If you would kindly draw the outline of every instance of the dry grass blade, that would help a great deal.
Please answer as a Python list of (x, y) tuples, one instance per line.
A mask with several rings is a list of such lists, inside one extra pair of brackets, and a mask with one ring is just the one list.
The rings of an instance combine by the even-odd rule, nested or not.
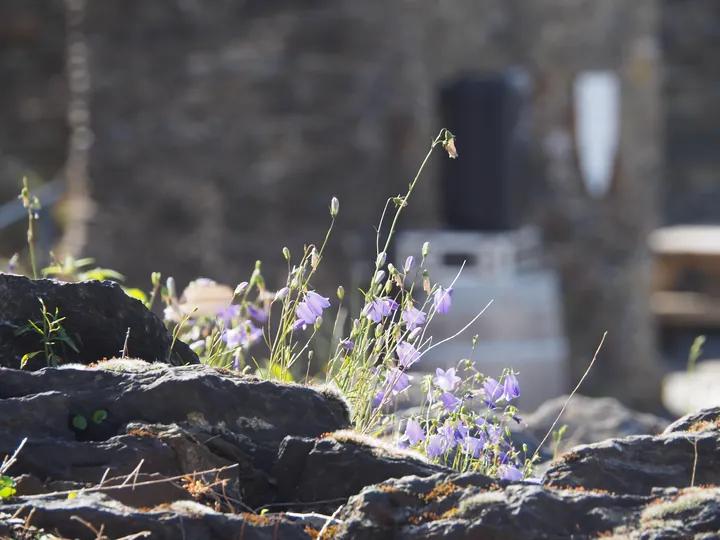
[[(72, 490), (48, 493), (36, 495), (30, 495), (23, 498), (26, 500), (30, 500), (67, 495), (82, 492), (84, 493), (109, 491), (132, 488), (171, 482), (184, 479), (187, 475), (178, 475), (178, 476), (155, 480), (140, 482), (130, 485), (106, 486), (99, 486), (88, 488), (84, 488), (80, 490)], [(238, 463), (226, 466), (193, 473), (194, 474), (205, 474), (221, 472), (227, 470), (238, 467)]]
[(7, 455), (0, 466), (0, 475), (5, 474), (10, 467), (17, 461), (17, 456), (28, 440), (26, 436), (20, 443), (12, 455), (8, 458)]
[(589, 373), (597, 358), (598, 353), (601, 349), (607, 334), (607, 332), (605, 332), (596, 350), (591, 362), (576, 386), (568, 397), (560, 412), (534, 453), (531, 459), (531, 464), (535, 460), (540, 450), (554, 429), (568, 405), (570, 401), (578, 390)]

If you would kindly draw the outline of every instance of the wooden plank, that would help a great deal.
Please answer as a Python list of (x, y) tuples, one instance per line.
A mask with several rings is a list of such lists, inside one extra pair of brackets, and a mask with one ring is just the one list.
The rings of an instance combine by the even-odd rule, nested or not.
[(688, 292), (660, 291), (654, 293), (651, 297), (651, 310), (661, 323), (676, 326), (697, 326), (720, 327), (720, 299), (710, 297), (700, 293)]

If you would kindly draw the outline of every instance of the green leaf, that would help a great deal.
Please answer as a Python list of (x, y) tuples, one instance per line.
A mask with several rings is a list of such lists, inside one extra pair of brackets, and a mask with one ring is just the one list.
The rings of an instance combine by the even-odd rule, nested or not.
[(73, 417), (72, 423), (75, 428), (82, 431), (86, 429), (88, 424), (87, 425), (87, 421), (84, 416), (78, 414)]
[(3, 500), (13, 496), (16, 492), (15, 485), (15, 481), (11, 477), (4, 475), (0, 475), (0, 500)]
[(21, 369), (26, 365), (29, 360), (33, 358), (37, 355), (43, 352), (44, 351), (39, 350), (34, 352), (28, 353), (23, 356), (21, 360)]
[(140, 289), (136, 288), (123, 288), (126, 294), (131, 297), (139, 300), (144, 303), (147, 303), (148, 299), (147, 295)]
[(78, 276), (82, 281), (89, 280), (101, 280), (114, 279), (118, 281), (125, 281), (125, 276), (113, 270), (101, 268), (96, 268), (83, 273)]
[(286, 382), (294, 382), (293, 378), (289, 370), (283, 370), (278, 364), (274, 364), (269, 370), (269, 374), (273, 379)]
[(108, 415), (107, 411), (106, 411), (102, 409), (98, 409), (93, 413), (92, 418), (92, 419), (95, 424), (99, 424), (106, 419)]

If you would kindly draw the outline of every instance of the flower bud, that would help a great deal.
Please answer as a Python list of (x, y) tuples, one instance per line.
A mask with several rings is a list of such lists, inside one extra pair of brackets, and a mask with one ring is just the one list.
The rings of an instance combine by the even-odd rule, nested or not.
[(415, 264), (415, 258), (411, 255), (412, 256), (408, 256), (404, 264), (403, 269), (405, 273), (409, 272), (414, 268)]
[(380, 283), (384, 280), (386, 273), (384, 270), (379, 270), (375, 275), (373, 279), (374, 284), (375, 283)]
[(330, 213), (333, 218), (337, 216), (339, 211), (339, 200), (335, 197), (334, 196), (331, 200), (330, 209)]
[(341, 286), (339, 286), (337, 290), (337, 297), (341, 300), (343, 300), (345, 295), (345, 292), (343, 287)]
[[(160, 283), (161, 277), (161, 273), (159, 272), (152, 272), (151, 277), (151, 282), (153, 286), (154, 287), (158, 287)], [(14, 258), (17, 256), (15, 255), (12, 257)]]
[(290, 290), (289, 287), (285, 287), (276, 292), (275, 296), (275, 300), (282, 300), (288, 296)]
[(167, 291), (168, 296), (173, 299), (177, 298), (176, 294), (176, 290), (175, 281), (173, 277), (169, 277), (166, 281), (166, 285)]
[(243, 294), (247, 289), (249, 285), (248, 281), (244, 281), (237, 285), (237, 286), (234, 291), (234, 296), (239, 296)]
[(385, 252), (382, 252), (378, 254), (376, 261), (376, 267), (380, 267), (384, 266), (386, 259), (387, 256)]
[(289, 249), (287, 247), (283, 247), (283, 250), (282, 250), (284, 257), (287, 261), (289, 261), (291, 256), (290, 253)]
[(423, 259), (427, 258), (427, 257), (429, 253), (429, 242), (425, 242), (422, 247), (422, 255)]

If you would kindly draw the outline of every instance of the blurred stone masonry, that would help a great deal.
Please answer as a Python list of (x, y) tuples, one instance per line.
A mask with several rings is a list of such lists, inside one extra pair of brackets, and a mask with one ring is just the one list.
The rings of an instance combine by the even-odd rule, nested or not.
[[(286, 244), (297, 258), (303, 243), (322, 241), (329, 221), (327, 206), (333, 194), (341, 200), (340, 218), (316, 284), (329, 295), (339, 283), (351, 291), (350, 264), (371, 263), (372, 236), (386, 198), (404, 191), (440, 125), (436, 103), (438, 88), (462, 72), (487, 72), (518, 65), (530, 70), (535, 89), (534, 108), (539, 111), (534, 139), (551, 196), (525, 212), (524, 220), (541, 224), (563, 281), (565, 326), (570, 337), (571, 379), (578, 380), (603, 331), (610, 330), (599, 365), (588, 382), (597, 393), (610, 392), (647, 405), (657, 393), (653, 330), (644, 311), (648, 256), (639, 243), (661, 221), (711, 221), (716, 215), (718, 157), (714, 151), (719, 134), (712, 112), (717, 109), (716, 0), (567, 1), (562, 0), (386, 1), (314, 0), (310, 2), (150, 2), (108, 0), (88, 3), (86, 26), (92, 73), (91, 123), (95, 138), (90, 157), (90, 192), (97, 205), (84, 254), (127, 274), (132, 285), (147, 285), (152, 270), (176, 276), (179, 287), (201, 275), (232, 284), (248, 277), (257, 258), (265, 261), (269, 283), (283, 279), (282, 247)], [(49, 178), (61, 170), (66, 153), (63, 1), (1, 0), (0, 9), (0, 123), (0, 150)], [(624, 111), (617, 188), (623, 206), (582, 199), (573, 152), (569, 91), (574, 73), (589, 69), (611, 69), (621, 74)], [(400, 225), (414, 229), (440, 227), (437, 169), (431, 162)], [(667, 195), (663, 216), (654, 215), (653, 205), (662, 192)], [(519, 191), (535, 190), (540, 179), (527, 177)], [(2, 188), (13, 182), (13, 174), (2, 177)]]

